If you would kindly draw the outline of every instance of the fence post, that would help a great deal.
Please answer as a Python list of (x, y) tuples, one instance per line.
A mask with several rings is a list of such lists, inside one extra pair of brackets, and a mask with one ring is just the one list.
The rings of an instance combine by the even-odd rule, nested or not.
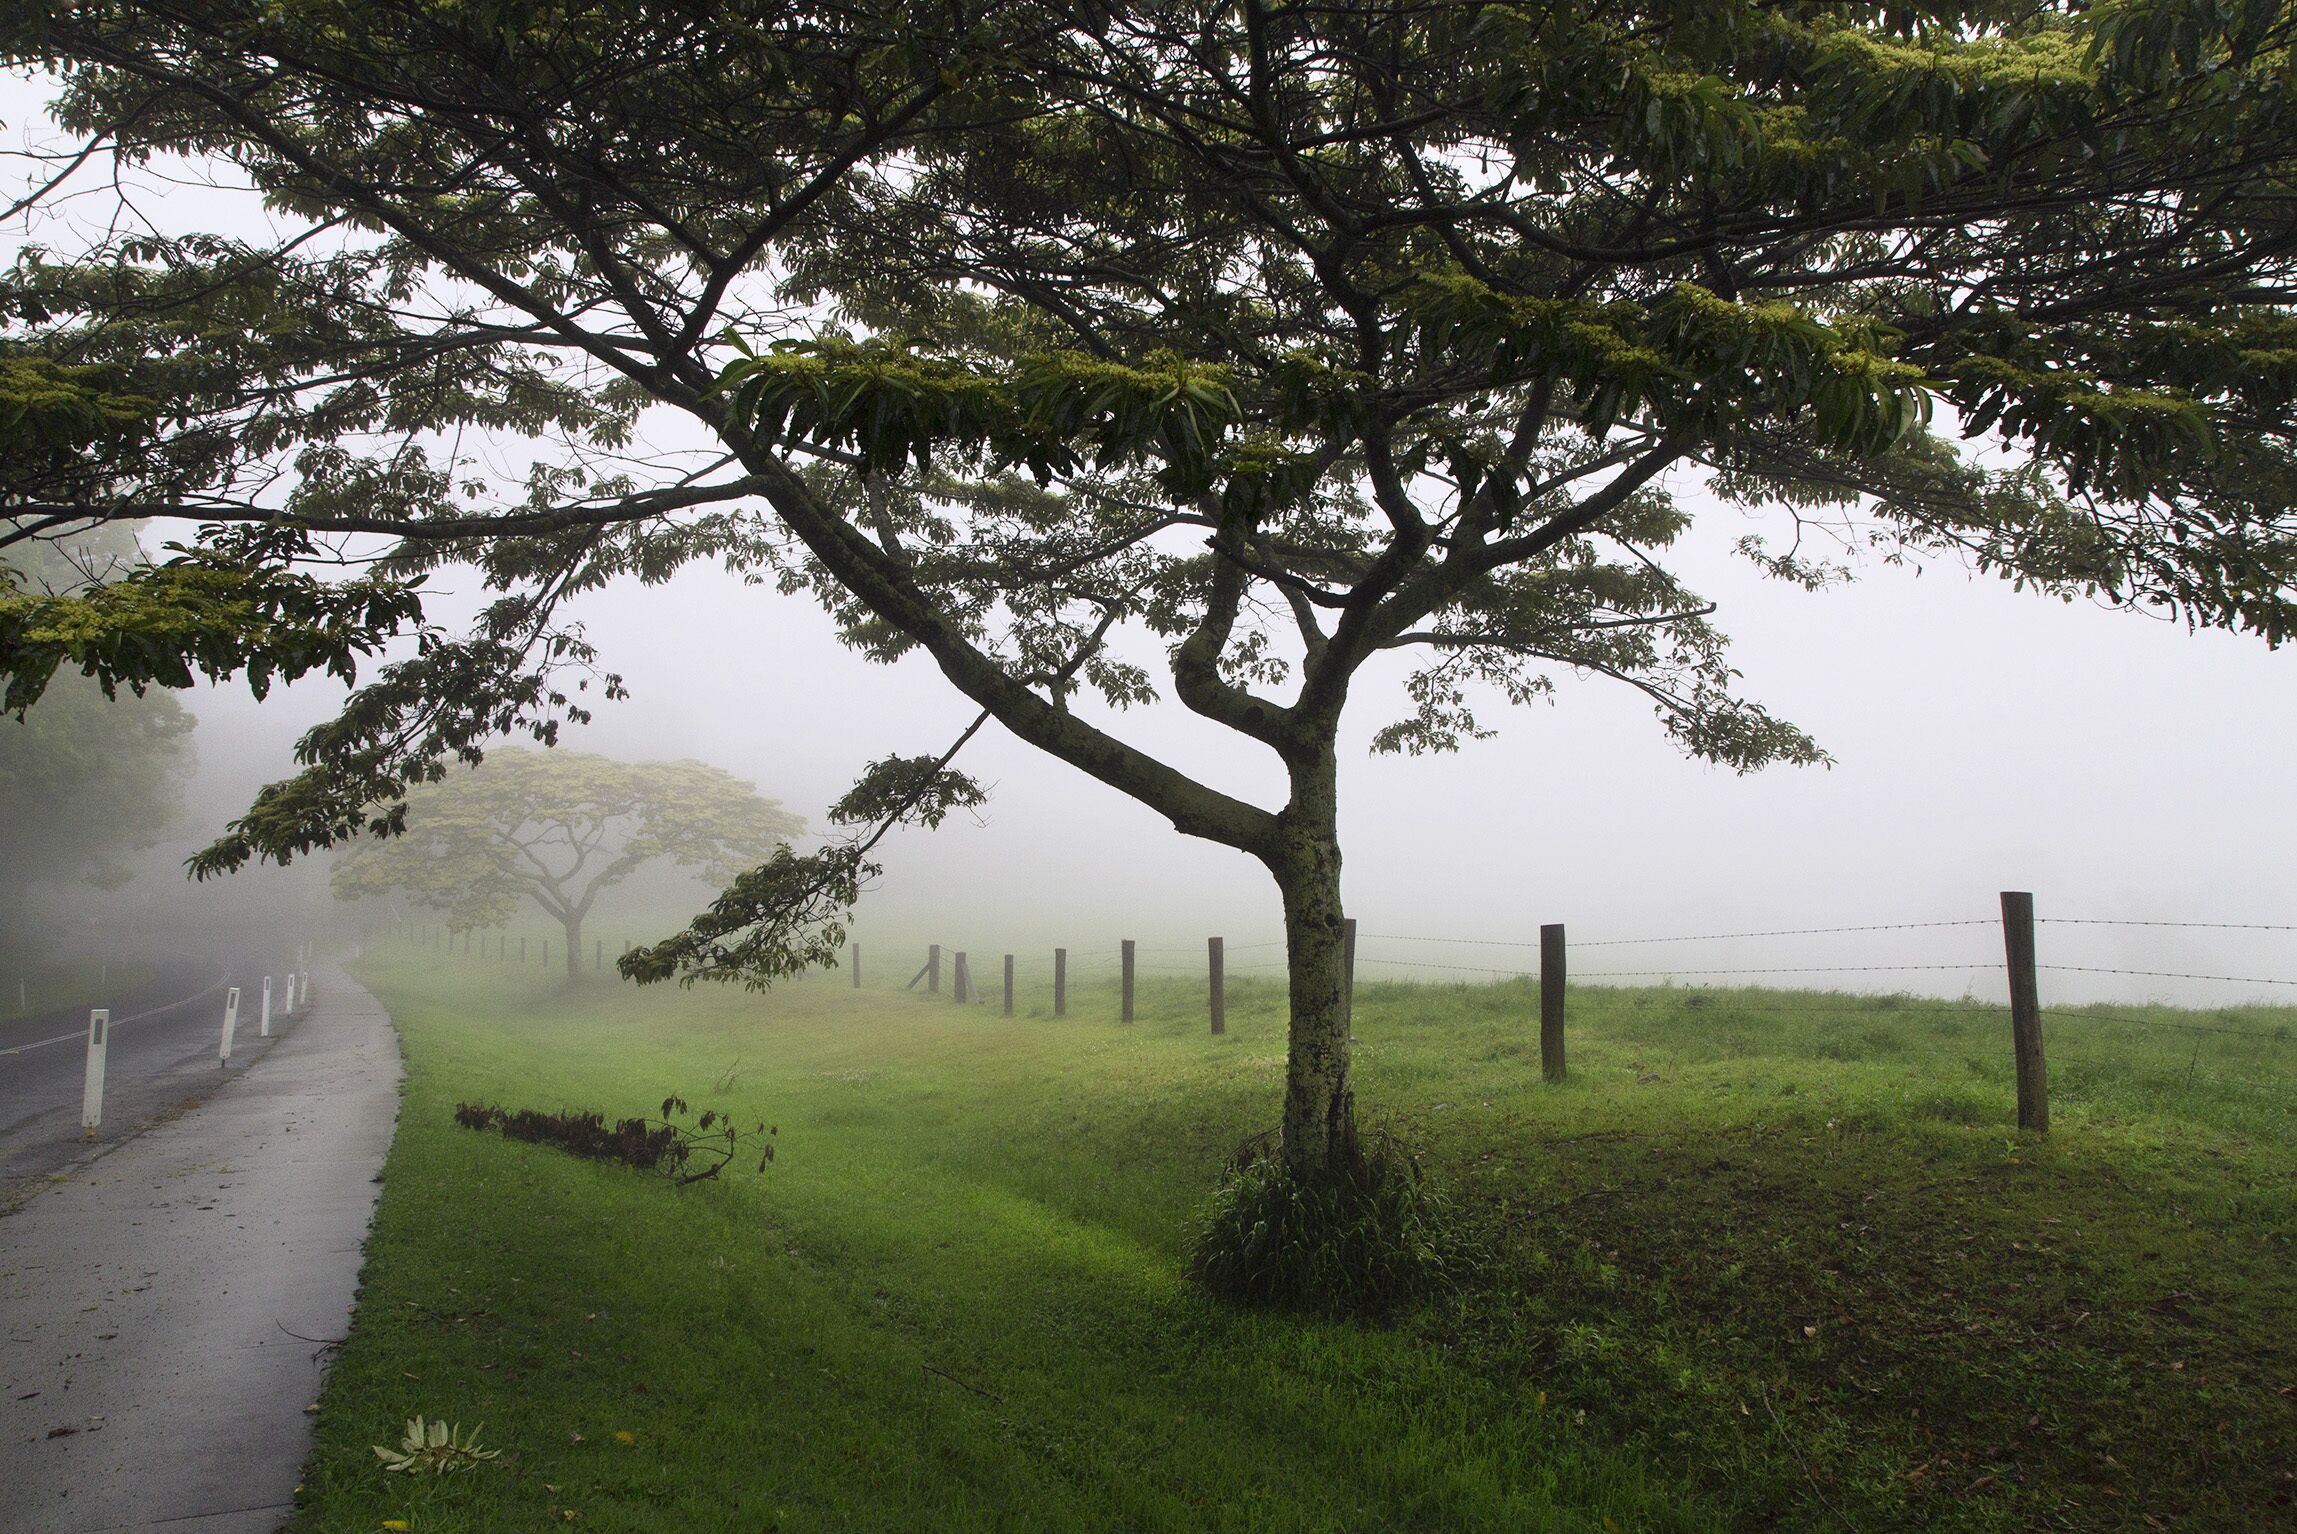
[(927, 963), (928, 994), (938, 994), (940, 990), (941, 956), (941, 947), (938, 943), (930, 945)]
[(527, 955), (528, 939), (522, 935), (520, 942), (520, 958), (519, 962), (523, 965), (527, 959)]
[(594, 972), (603, 971), (603, 939), (594, 939)]
[(1540, 1043), (1543, 1077), (1548, 1083), (1560, 1083), (1566, 1076), (1564, 1027), (1566, 971), (1566, 931), (1564, 923), (1542, 924), (1540, 931)]
[(540, 961), (541, 967), (548, 970), (550, 962), (549, 952), (550, 948), (550, 941), (547, 937), (541, 941), (541, 956)]
[(1208, 938), (1209, 998), (1210, 1033), (1217, 1036), (1225, 1033), (1224, 962), (1224, 938), (1215, 936)]
[(953, 999), (958, 1004), (966, 1004), (973, 998), (967, 951), (955, 951), (953, 965)]
[(861, 977), (861, 945), (855, 942), (852, 946), (852, 967), (851, 988), (860, 989), (862, 984)]
[(1056, 1018), (1066, 1017), (1066, 983), (1067, 951), (1065, 947), (1057, 947), (1054, 954), (1054, 1014)]
[(1135, 940), (1126, 939), (1121, 942), (1121, 957), (1122, 1023), (1133, 1024), (1135, 1017), (1135, 967), (1136, 951)]
[(2046, 1134), (2049, 1127), (2047, 1078), (2039, 1012), (2034, 931), (2033, 898), (2032, 893), (2005, 891), (2000, 894), (2007, 966), (2015, 1061), (2018, 1125), (2020, 1129)]
[(1015, 955), (1009, 953), (1003, 956), (1003, 1016), (1010, 1017), (1014, 1016)]
[(227, 1067), (233, 1046), (240, 993), (238, 986), (228, 988), (220, 1035), (219, 1052), (219, 1067)]
[(100, 1124), (105, 1081), (110, 1016), (108, 1008), (91, 1009), (85, 1066), (82, 1121), (84, 1136), (92, 1139), (94, 1131)]
[(1343, 1026), (1352, 1029), (1353, 1007), (1353, 991), (1355, 978), (1358, 925), (1357, 918), (1344, 918), (1343, 941)]

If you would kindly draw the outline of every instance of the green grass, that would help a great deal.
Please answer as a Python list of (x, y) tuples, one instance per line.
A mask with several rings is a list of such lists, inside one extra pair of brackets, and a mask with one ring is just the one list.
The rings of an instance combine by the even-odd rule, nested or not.
[[(1542, 1086), (1529, 988), (1365, 985), (1358, 997), (1359, 1104), (1419, 1148), (1488, 1254), (1465, 1293), (1384, 1330), (1223, 1310), (1180, 1280), (1189, 1233), (1225, 1154), (1275, 1117), (1282, 1076), (1281, 990), (1233, 984), (1226, 1039), (1205, 1036), (1198, 987), (1150, 984), (1135, 1028), (1115, 1026), (1113, 992), (1080, 985), (1064, 1022), (1032, 995), (1018, 1018), (834, 980), (754, 995), (579, 988), (386, 948), (363, 968), (403, 1028), (411, 1075), (354, 1326), (328, 1378), (300, 1527), (313, 1530), (730, 1529), (1588, 1530), (2297, 1528), (2296, 1045), (2288, 1012), (2052, 1016), (2055, 1134), (2041, 1142), (2011, 1132), (2008, 1029), (1999, 1012), (1902, 999), (1679, 990), (1573, 992), (1571, 1081)], [(688, 1188), (454, 1127), (455, 1100), (647, 1112), (669, 1092), (780, 1126), (770, 1172)], [(484, 1426), (503, 1459), (470, 1473), (411, 1485), (372, 1456), (416, 1412)]]

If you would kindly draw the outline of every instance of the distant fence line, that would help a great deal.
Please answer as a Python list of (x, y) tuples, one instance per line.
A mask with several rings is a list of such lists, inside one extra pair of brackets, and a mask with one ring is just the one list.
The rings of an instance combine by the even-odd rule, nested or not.
[[(463, 928), (437, 924), (420, 924), (400, 919), (393, 926), (402, 940), (421, 947), (502, 963), (539, 963), (540, 967), (549, 968), (555, 951), (563, 963), (567, 950), (564, 938), (541, 937), (530, 949), (530, 938), (522, 933), (514, 939), (507, 930)], [(585, 946), (591, 949), (590, 966), (595, 972), (606, 969), (606, 939), (593, 937)], [(618, 955), (628, 953), (634, 945), (629, 939), (619, 939)]]
[[(2018, 1126), (2039, 1133), (2048, 1131), (2048, 1089), (2040, 1020), (2115, 1020), (2139, 1026), (2282, 1041), (2277, 1033), (2111, 1016), (2092, 1008), (2077, 1012), (2040, 1006), (2038, 976), (2043, 972), (2179, 979), (2297, 988), (2297, 979), (2045, 963), (2036, 959), (2035, 928), (2042, 925), (2297, 933), (2297, 923), (2186, 921), (2035, 916), (2030, 892), (2002, 892), (2000, 917), (1698, 933), (1665, 937), (1602, 938), (1567, 945), (1564, 924), (1544, 924), (1536, 941), (1359, 932), (1356, 918), (1346, 919), (1343, 945), (1344, 1005), (1352, 1008), (1361, 939), (1536, 951), (1540, 962), (1532, 968), (1453, 964), (1430, 960), (1377, 958), (1368, 962), (1388, 967), (1537, 983), (1543, 1077), (1552, 1083), (1566, 1080), (1566, 977), (1580, 981), (1833, 974), (1972, 972), (1999, 967), (2007, 983), (2018, 1088)], [(1819, 965), (1768, 965), (1690, 969), (1611, 969), (1570, 972), (1567, 950), (1982, 927), (2001, 929), (2003, 954), (1965, 962)], [(1067, 1016), (1071, 971), (1102, 979), (1116, 970), (1122, 1023), (1134, 1022), (1140, 974), (1203, 974), (1210, 1033), (1225, 1033), (1227, 977), (1285, 971), (1282, 939), (1233, 944), (1211, 935), (1202, 946), (1141, 945), (1130, 938), (1073, 963), (1068, 947), (1053, 950), (1053, 1014)], [(945, 968), (955, 1003), (986, 1004), (991, 998), (974, 976), (970, 950), (933, 942), (903, 988), (941, 995)], [(402, 921), (401, 935), (423, 946), (474, 955), (512, 962), (510, 935), (440, 927), (415, 928)], [(1005, 953), (1000, 974), (1003, 1016), (1014, 1016), (1018, 955)], [(1941, 1001), (1924, 1005), (1926, 1012), (1998, 1013), (2001, 1007)], [(863, 984), (863, 947), (857, 941), (849, 951), (850, 984), (857, 989)], [(605, 939), (593, 939), (592, 968), (605, 968)], [(530, 962), (527, 937), (516, 942), (517, 962)], [(540, 941), (540, 964), (549, 967), (552, 943)], [(1262, 955), (1238, 964), (1238, 954)]]
[[(1376, 960), (1384, 966), (1535, 982), (1539, 985), (1542, 1075), (1552, 1083), (1567, 1079), (1565, 977), (1581, 980), (1840, 974), (1968, 972), (1999, 967), (2007, 984), (2020, 1128), (2043, 1134), (2049, 1127), (2047, 1070), (2040, 1029), (2043, 1016), (2084, 1020), (2101, 1014), (2040, 1007), (2039, 973), (2107, 974), (2297, 987), (2297, 979), (2041, 963), (2036, 959), (2035, 928), (2044, 924), (2257, 932), (2297, 932), (2297, 924), (2036, 917), (2030, 892), (2002, 892), (2000, 917), (1698, 933), (1678, 936), (1598, 939), (1567, 946), (1564, 924), (1545, 924), (1537, 941), (1446, 937), (1392, 933), (1360, 933), (1355, 918), (1345, 922), (1345, 995), (1352, 1006), (1361, 940), (1537, 950), (1540, 962), (1531, 968), (1452, 964), (1429, 960)], [(1950, 963), (1737, 966), (1694, 970), (1616, 969), (1569, 972), (1567, 947), (1599, 948), (1983, 927), (2001, 930), (2002, 956)], [(1121, 940), (1114, 955), (1103, 952), (1079, 968), (1098, 975), (1117, 968), (1122, 1022), (1134, 1021), (1137, 979), (1142, 974), (1204, 974), (1210, 1032), (1225, 1031), (1226, 979), (1231, 973), (1282, 970), (1283, 956), (1235, 964), (1232, 955), (1283, 948), (1281, 939), (1234, 945), (1210, 936), (1197, 963), (1164, 961), (1200, 950)], [(974, 981), (969, 952), (936, 942), (905, 988), (940, 994), (945, 954), (957, 1003), (985, 1003), (990, 999)], [(1066, 1016), (1070, 950), (1055, 949), (1055, 1017)], [(2257, 1030), (2178, 1024), (2148, 1024), (2195, 1032), (2280, 1040), (2277, 1035)], [(1002, 1012), (1013, 1015), (1016, 955), (1003, 955)], [(2004, 1008), (1944, 1002), (1925, 1005), (1924, 1011), (1999, 1012)], [(861, 946), (852, 946), (853, 986), (861, 985)]]

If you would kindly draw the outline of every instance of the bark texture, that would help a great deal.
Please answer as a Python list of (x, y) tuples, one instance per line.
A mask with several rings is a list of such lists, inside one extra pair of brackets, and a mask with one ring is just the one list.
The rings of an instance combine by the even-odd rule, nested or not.
[(1283, 1157), (1288, 1170), (1300, 1181), (1319, 1181), (1353, 1163), (1356, 1146), (1344, 951), (1344, 913), (1340, 889), (1341, 858), (1336, 825), (1336, 759), (1329, 743), (1311, 761), (1294, 768), (1292, 801), (1281, 815), (1276, 847), (1266, 859), (1279, 887), (1284, 908), (1289, 976), (1289, 1056), (1282, 1124)]

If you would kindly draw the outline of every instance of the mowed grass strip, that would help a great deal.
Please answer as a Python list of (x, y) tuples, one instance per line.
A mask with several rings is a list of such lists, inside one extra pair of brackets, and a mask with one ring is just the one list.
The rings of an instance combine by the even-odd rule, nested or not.
[[(353, 1331), (329, 1375), (302, 1529), (971, 1529), (1532, 1530), (2297, 1528), (2297, 1202), (2291, 1013), (2112, 1012), (2051, 1020), (2058, 1131), (2044, 1143), (2011, 1132), (2007, 1026), (1998, 1010), (1920, 1001), (1718, 991), (1574, 991), (1571, 1081), (1541, 1085), (1531, 989), (1366, 984), (1357, 999), (1360, 1102), (1419, 1149), (1488, 1255), (1468, 1291), (1387, 1331), (1217, 1308), (1179, 1279), (1194, 1221), (1228, 1151), (1276, 1117), (1283, 1062), (1281, 987), (1231, 982), (1228, 1036), (1207, 1036), (1199, 984), (1147, 983), (1136, 1027), (1118, 1027), (1113, 987), (1079, 984), (1064, 1021), (1032, 990), (1018, 1016), (834, 980), (754, 994), (573, 987), (386, 950), (363, 970), (403, 1029), (411, 1074)], [(773, 1169), (691, 1188), (455, 1127), (455, 1100), (650, 1113), (668, 1093), (780, 1128)], [(483, 1427), (494, 1464), (424, 1482), (385, 1473), (370, 1451), (415, 1413)]]

